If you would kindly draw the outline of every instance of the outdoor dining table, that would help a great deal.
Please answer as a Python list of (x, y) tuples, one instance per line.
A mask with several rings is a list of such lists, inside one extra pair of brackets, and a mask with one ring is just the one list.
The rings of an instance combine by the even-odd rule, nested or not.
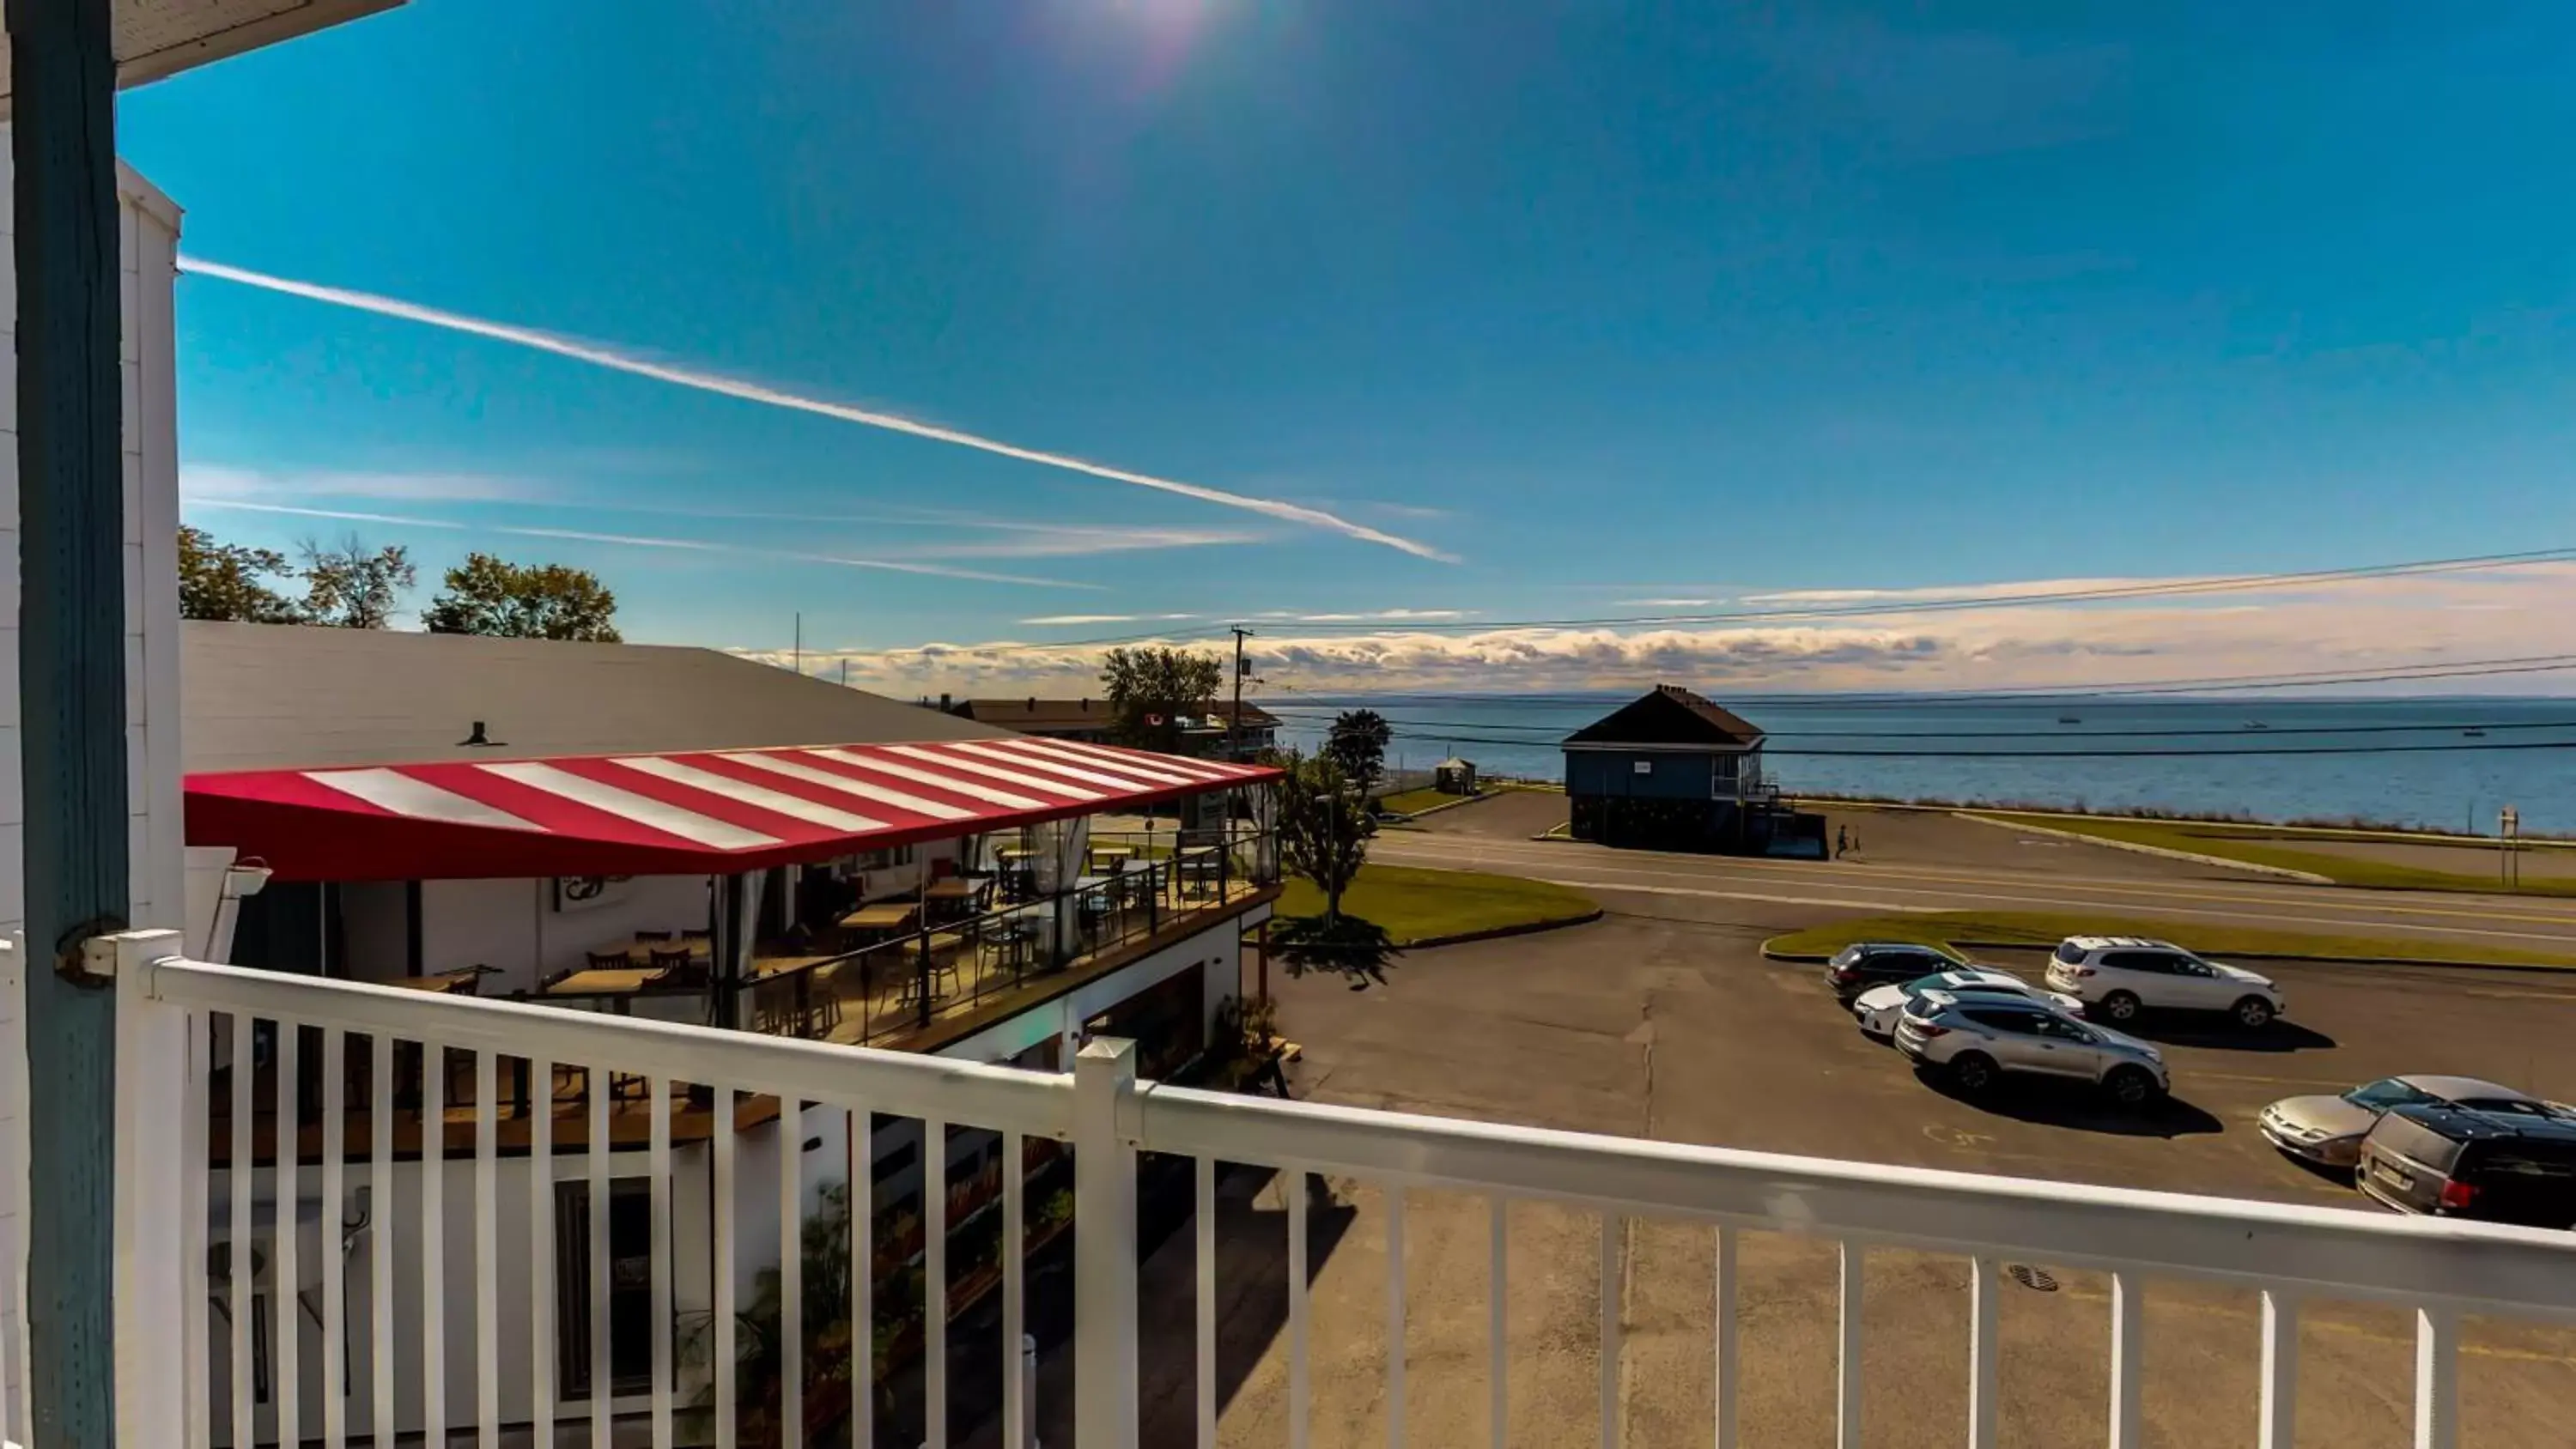
[(864, 906), (841, 917), (838, 924), (842, 930), (879, 935), (905, 931), (915, 924), (921, 909), (921, 903), (914, 901), (890, 901)]
[(669, 970), (656, 970), (649, 967), (630, 968), (592, 968), (574, 972), (540, 988), (537, 995), (540, 999), (580, 1000), (603, 1000), (610, 1003), (610, 1009), (617, 1014), (631, 1014), (631, 999), (651, 992), (675, 973)]

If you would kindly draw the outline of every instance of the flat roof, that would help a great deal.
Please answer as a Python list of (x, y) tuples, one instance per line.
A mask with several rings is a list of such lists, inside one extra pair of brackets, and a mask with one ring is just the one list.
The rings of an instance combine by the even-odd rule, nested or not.
[[(973, 698), (962, 701), (958, 709), (979, 722), (1032, 731), (1108, 728), (1116, 722), (1116, 709), (1104, 698), (1025, 698)], [(1241, 724), (1248, 728), (1276, 728), (1280, 720), (1249, 700), (1242, 704)], [(1223, 699), (1196, 704), (1189, 712), (1192, 716), (1224, 720), (1234, 712), (1233, 701)]]
[[(705, 648), (506, 639), (400, 631), (183, 621), (180, 632), (184, 768), (187, 774), (467, 760), (1010, 738), (1005, 730)], [(465, 745), (477, 720), (485, 724), (487, 746)]]

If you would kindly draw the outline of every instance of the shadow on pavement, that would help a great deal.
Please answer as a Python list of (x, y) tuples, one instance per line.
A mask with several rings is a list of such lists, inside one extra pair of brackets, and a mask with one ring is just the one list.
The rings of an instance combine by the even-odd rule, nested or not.
[(2216, 1117), (2187, 1101), (2169, 1096), (2137, 1108), (2124, 1108), (2084, 1082), (2030, 1081), (2007, 1076), (1985, 1093), (1973, 1096), (1961, 1092), (1943, 1072), (1917, 1065), (1915, 1075), (1933, 1090), (1978, 1110), (2019, 1121), (2111, 1135), (2169, 1138), (2216, 1133), (2224, 1129)]
[[(1170, 1159), (1180, 1170), (1159, 1173), (1152, 1162), (1140, 1198), (1139, 1286), (1140, 1444), (1187, 1444), (1196, 1442), (1196, 1253), (1188, 1163)], [(1286, 1212), (1270, 1168), (1220, 1164), (1216, 1189), (1217, 1403), (1221, 1413), (1287, 1326)], [(1073, 1444), (1073, 1277), (1069, 1235), (1029, 1265), (1026, 1330), (1038, 1339), (1039, 1361), (1034, 1427), (1043, 1445)], [(975, 1323), (955, 1325), (951, 1335), (951, 1442), (965, 1449), (1001, 1449), (999, 1306), (991, 1306)], [(1355, 1205), (1337, 1199), (1323, 1178), (1309, 1177), (1307, 1276), (1312, 1283), (1357, 1218)], [(881, 1427), (879, 1443), (919, 1443), (919, 1383), (914, 1375), (889, 1435)]]
[(2143, 1012), (2133, 1021), (2112, 1028), (2133, 1036), (2163, 1044), (2212, 1050), (2277, 1053), (2332, 1048), (2338, 1044), (2333, 1038), (2299, 1023), (2277, 1019), (2260, 1030), (2249, 1030), (2215, 1015)]

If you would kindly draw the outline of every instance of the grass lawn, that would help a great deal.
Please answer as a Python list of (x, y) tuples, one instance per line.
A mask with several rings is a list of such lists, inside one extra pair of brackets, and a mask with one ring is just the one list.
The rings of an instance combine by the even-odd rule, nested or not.
[(1383, 797), (1377, 803), (1379, 810), (1408, 815), (1441, 805), (1471, 798), (1448, 793), (1431, 788), (1422, 788), (1402, 792)]
[[(2351, 834), (2302, 831), (2294, 827), (2242, 827), (2214, 823), (1974, 811), (1985, 818), (2313, 873), (2341, 885), (2389, 889), (2494, 892), (2500, 889), (2495, 875), (2454, 872), (2296, 849), (2296, 841), (2353, 839)], [(2525, 895), (2576, 896), (2576, 880), (2526, 875), (2520, 889)], [(2359, 837), (2408, 843), (2403, 836)]]
[[(1598, 911), (1597, 902), (1579, 891), (1547, 883), (1492, 874), (1371, 864), (1364, 867), (1343, 899), (1344, 912), (1379, 924), (1401, 946), (1432, 938), (1584, 918)], [(1320, 915), (1325, 905), (1322, 896), (1309, 882), (1291, 877), (1276, 909), (1281, 916)]]
[(2169, 940), (2210, 956), (2273, 956), (2543, 966), (2576, 969), (2576, 957), (2403, 938), (2321, 934), (2218, 924), (2185, 924), (2144, 917), (2108, 917), (2087, 913), (1965, 911), (1897, 914), (1833, 922), (1776, 937), (1765, 943), (1765, 952), (1776, 957), (1821, 959), (1858, 940), (1908, 942), (1961, 950), (1963, 944), (2052, 946), (2066, 936), (2080, 934), (2136, 935)]

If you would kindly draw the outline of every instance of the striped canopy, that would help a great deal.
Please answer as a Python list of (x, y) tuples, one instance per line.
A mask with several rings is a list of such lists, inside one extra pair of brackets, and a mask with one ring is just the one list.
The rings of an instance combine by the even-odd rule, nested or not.
[(484, 760), (191, 775), (186, 782), (188, 843), (233, 847), (288, 880), (369, 880), (726, 873), (1106, 812), (1278, 777), (1277, 770), (1064, 741), (1011, 737), (977, 740), (533, 759)]

